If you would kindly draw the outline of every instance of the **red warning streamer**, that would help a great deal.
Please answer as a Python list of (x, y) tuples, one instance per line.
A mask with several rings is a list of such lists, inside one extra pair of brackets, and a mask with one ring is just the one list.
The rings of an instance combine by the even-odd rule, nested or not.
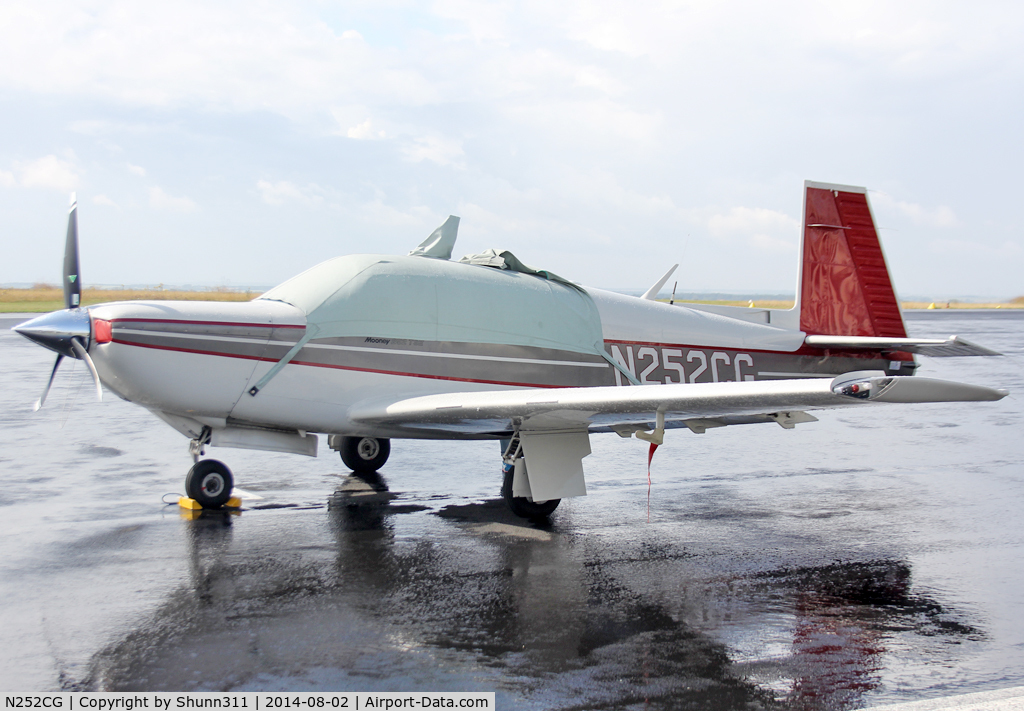
[(650, 523), (650, 509), (651, 479), (651, 473), (650, 469), (653, 456), (659, 445), (652, 442), (649, 447), (648, 462), (648, 485), (647, 508), (647, 522)]

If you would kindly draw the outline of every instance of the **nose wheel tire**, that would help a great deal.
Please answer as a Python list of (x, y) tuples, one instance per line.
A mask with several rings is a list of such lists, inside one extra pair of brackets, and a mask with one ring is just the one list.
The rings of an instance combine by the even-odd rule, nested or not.
[(525, 497), (519, 497), (513, 496), (513, 481), (514, 471), (510, 467), (504, 474), (501, 492), (502, 496), (512, 513), (520, 517), (532, 520), (539, 520), (546, 519), (560, 505), (560, 499), (554, 499), (541, 502), (535, 502)]
[(385, 464), (390, 454), (390, 440), (386, 439), (366, 437), (343, 437), (339, 451), (344, 464), (357, 473), (375, 472)]
[(233, 485), (233, 477), (228, 467), (218, 460), (208, 459), (197, 462), (190, 470), (187, 475), (185, 484), (188, 497), (196, 501), (205, 509), (221, 508), (230, 498)]

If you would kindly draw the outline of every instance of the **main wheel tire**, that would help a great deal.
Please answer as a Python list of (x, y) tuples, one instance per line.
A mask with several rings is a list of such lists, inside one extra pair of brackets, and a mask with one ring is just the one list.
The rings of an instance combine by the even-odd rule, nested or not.
[(513, 485), (514, 469), (510, 468), (504, 472), (502, 491), (502, 496), (512, 513), (520, 517), (532, 520), (546, 519), (560, 505), (560, 499), (554, 499), (541, 502), (534, 502), (525, 497), (519, 497), (513, 496)]
[(208, 459), (197, 462), (188, 472), (185, 483), (187, 495), (198, 503), (205, 509), (220, 508), (230, 500), (233, 484), (233, 477), (228, 467), (218, 460)]
[(389, 458), (390, 450), (390, 439), (363, 437), (343, 437), (339, 452), (344, 464), (354, 471), (363, 473), (376, 471), (382, 467)]

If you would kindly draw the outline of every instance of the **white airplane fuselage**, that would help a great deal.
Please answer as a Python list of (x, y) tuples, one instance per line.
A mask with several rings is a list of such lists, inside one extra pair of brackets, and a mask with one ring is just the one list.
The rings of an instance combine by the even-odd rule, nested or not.
[[(488, 328), (477, 329), (486, 337), (456, 341), (401, 337), (402, 326), (373, 324), (344, 336), (311, 337), (254, 395), (249, 392), (308, 334), (308, 315), (295, 305), (263, 297), (246, 303), (204, 302), (120, 302), (90, 307), (94, 337), (89, 350), (104, 385), (121, 397), (157, 413), (185, 434), (196, 435), (194, 423), (216, 429), (232, 424), (306, 432), (382, 437), (454, 437), (451, 432), (370, 431), (347, 416), (354, 404), (455, 392), (524, 388), (551, 388), (670, 383), (702, 383), (833, 376), (855, 370), (883, 370), (890, 373), (912, 374), (912, 357), (894, 360), (879, 353), (834, 354), (805, 346), (803, 331), (743, 320), (595, 289), (585, 289), (600, 318), (600, 347), (605, 354), (512, 342), (501, 344)], [(443, 268), (452, 273), (506, 280), (510, 275), (484, 267), (448, 263)], [(387, 257), (399, 272), (405, 263), (414, 270), (422, 257)], [(782, 321), (790, 312), (751, 312)], [(540, 326), (556, 332), (564, 326), (554, 323)], [(467, 333), (480, 324), (462, 323)], [(339, 305), (358, 325), (360, 318)]]

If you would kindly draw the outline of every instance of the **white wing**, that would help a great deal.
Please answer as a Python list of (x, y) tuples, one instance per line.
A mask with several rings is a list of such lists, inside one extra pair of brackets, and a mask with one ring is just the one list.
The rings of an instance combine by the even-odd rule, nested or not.
[(879, 403), (908, 403), (999, 400), (1006, 395), (1005, 391), (960, 383), (916, 377), (888, 376), (878, 371), (845, 374), (834, 379), (816, 379), (551, 389), (528, 389), (440, 394), (389, 402), (365, 403), (350, 410), (352, 420), (370, 427), (423, 435), (446, 433), (471, 437), (510, 433), (514, 430), (562, 430), (617, 431), (626, 436), (637, 429), (649, 429), (653, 423), (664, 421), (666, 427), (687, 427), (696, 432), (724, 425), (775, 421), (784, 427), (816, 419), (802, 411)]

